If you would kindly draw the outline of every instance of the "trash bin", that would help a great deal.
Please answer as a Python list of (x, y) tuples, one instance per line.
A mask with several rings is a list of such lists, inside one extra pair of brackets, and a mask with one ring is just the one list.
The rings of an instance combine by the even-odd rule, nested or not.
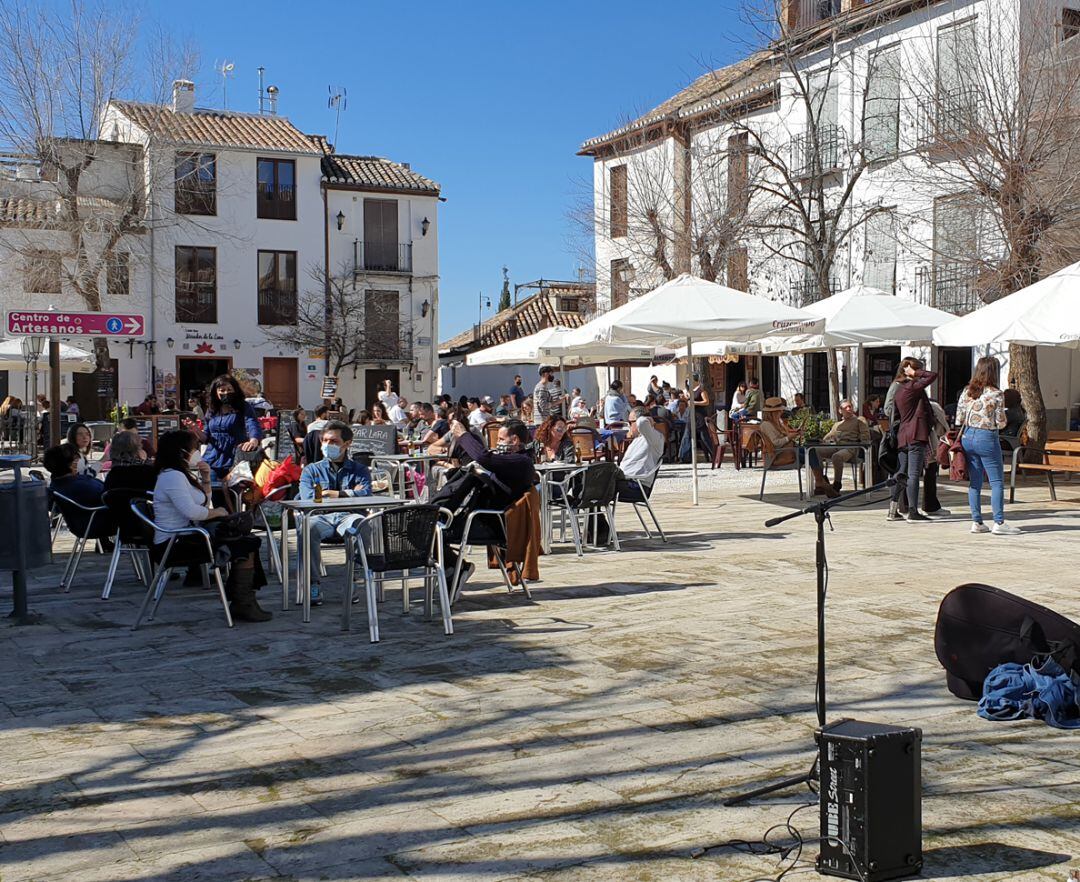
[[(0, 523), (9, 541), (0, 542), (0, 570), (30, 570), (51, 564), (51, 548), (48, 509), (49, 502), (46, 484), (29, 476), (23, 466), (21, 470), (21, 482), (15, 483), (15, 473), (3, 460), (16, 458), (0, 457)], [(20, 541), (24, 553), (20, 556)]]

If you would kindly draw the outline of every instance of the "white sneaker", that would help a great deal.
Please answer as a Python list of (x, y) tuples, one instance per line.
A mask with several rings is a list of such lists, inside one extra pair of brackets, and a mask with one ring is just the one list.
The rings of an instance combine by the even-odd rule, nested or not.
[(992, 533), (996, 535), (1018, 535), (1022, 532), (1021, 529), (1010, 524), (1002, 522), (1004, 523), (996, 523), (992, 529)]
[(971, 526), (970, 532), (974, 534), (981, 534), (990, 532), (990, 528), (985, 523), (979, 522), (973, 522)]

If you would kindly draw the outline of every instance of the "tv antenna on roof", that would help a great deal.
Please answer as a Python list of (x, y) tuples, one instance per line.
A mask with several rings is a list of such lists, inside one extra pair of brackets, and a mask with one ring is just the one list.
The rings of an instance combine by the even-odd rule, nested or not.
[(223, 100), (223, 109), (228, 110), (227, 99), (227, 84), (228, 78), (232, 76), (235, 69), (235, 64), (224, 59), (220, 65), (215, 64), (215, 68), (222, 77)]
[(338, 134), (340, 123), (340, 117), (342, 112), (347, 109), (347, 89), (344, 87), (338, 87), (328, 86), (329, 97), (328, 100), (328, 108), (335, 110), (335, 122), (334, 137), (331, 143), (336, 145), (338, 138)]

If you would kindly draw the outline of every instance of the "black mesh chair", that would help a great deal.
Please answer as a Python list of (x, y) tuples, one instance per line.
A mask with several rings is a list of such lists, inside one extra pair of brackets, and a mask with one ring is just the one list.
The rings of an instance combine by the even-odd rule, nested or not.
[(150, 548), (142, 524), (131, 509), (131, 501), (151, 499), (153, 495), (152, 491), (129, 488), (114, 488), (104, 493), (102, 499), (112, 518), (116, 531), (113, 537), (114, 547), (106, 581), (101, 596), (103, 600), (109, 598), (122, 553), (130, 555), (137, 579), (144, 585), (148, 585), (153, 568), (150, 555)]
[(105, 505), (91, 507), (82, 505), (54, 490), (51, 495), (70, 531), (75, 538), (75, 543), (62, 576), (60, 586), (64, 592), (69, 592), (71, 583), (75, 577), (87, 542), (108, 538), (115, 532), (115, 525)]
[(406, 615), (410, 609), (409, 581), (413, 570), (423, 570), (425, 616), (431, 618), (434, 588), (438, 587), (439, 601), (445, 635), (451, 635), (453, 631), (450, 599), (443, 562), (442, 532), (454, 518), (451, 512), (438, 506), (418, 504), (384, 509), (366, 517), (350, 528), (347, 537), (347, 581), (343, 599), (342, 630), (350, 630), (352, 589), (357, 577), (356, 570), (359, 566), (365, 585), (370, 641), (379, 642), (377, 586), (387, 581), (401, 579), (403, 611)]
[(587, 533), (590, 522), (595, 530), (601, 516), (607, 521), (611, 542), (618, 552), (621, 548), (615, 525), (614, 509), (619, 468), (613, 463), (601, 462), (570, 472), (561, 481), (552, 481), (552, 486), (561, 489), (560, 493), (552, 493), (551, 504), (553, 508), (560, 509), (568, 515), (577, 555), (583, 556), (582, 533)]
[[(204, 588), (209, 586), (209, 573), (213, 573), (219, 597), (223, 606), (228, 627), (234, 627), (220, 569), (216, 564), (213, 548), (208, 531), (203, 528), (194, 526), (177, 529), (165, 529), (154, 523), (152, 502), (145, 499), (136, 499), (131, 502), (130, 508), (142, 526), (144, 540), (150, 548), (154, 548), (154, 535), (156, 531), (169, 535), (169, 539), (158, 563), (132, 629), (137, 629), (152, 598), (153, 602), (148, 619), (152, 621), (160, 604), (174, 569), (181, 567), (200, 566), (203, 572)], [(177, 540), (191, 539), (181, 547), (177, 545)]]
[(639, 478), (624, 478), (624, 482), (617, 486), (617, 492), (616, 501), (630, 504), (637, 515), (648, 538), (653, 538), (640, 509), (641, 505), (647, 510), (663, 542), (667, 541), (664, 532), (650, 503), (650, 496), (660, 469), (659, 462), (655, 469), (649, 474)]

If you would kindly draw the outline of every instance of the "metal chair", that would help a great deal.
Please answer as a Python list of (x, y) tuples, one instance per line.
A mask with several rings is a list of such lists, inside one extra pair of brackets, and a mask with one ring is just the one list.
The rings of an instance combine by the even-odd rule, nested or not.
[(617, 551), (621, 550), (614, 518), (617, 479), (619, 474), (618, 467), (612, 463), (596, 463), (590, 466), (570, 472), (561, 480), (552, 480), (551, 485), (560, 489), (560, 493), (551, 495), (551, 506), (564, 510), (569, 516), (573, 538), (578, 557), (583, 557), (582, 530), (582, 519), (586, 529), (590, 521), (598, 524), (600, 515), (605, 518), (609, 526), (610, 540)]
[(652, 490), (660, 469), (659, 462), (655, 469), (648, 475), (638, 478), (624, 478), (624, 482), (621, 486), (617, 486), (616, 502), (625, 502), (632, 506), (642, 525), (647, 538), (651, 539), (652, 535), (640, 510), (639, 506), (645, 507), (661, 537), (662, 541), (666, 543), (666, 536), (650, 503), (650, 498)]
[(69, 592), (71, 583), (77, 572), (87, 541), (108, 538), (115, 530), (115, 526), (109, 517), (107, 505), (83, 506), (54, 489), (52, 495), (69, 529), (76, 539), (60, 582), (61, 589), (65, 592)]
[[(162, 600), (173, 570), (179, 566), (201, 565), (204, 581), (208, 587), (209, 575), (212, 570), (228, 627), (233, 627), (233, 621), (220, 570), (215, 564), (214, 552), (208, 531), (203, 528), (194, 526), (176, 529), (167, 529), (159, 526), (154, 522), (152, 501), (136, 499), (131, 502), (131, 510), (142, 524), (148, 543), (153, 544), (154, 530), (170, 536), (154, 574), (131, 630), (138, 629), (152, 597), (153, 603), (148, 620), (152, 621)], [(197, 542), (205, 543), (206, 560), (172, 562), (170, 557), (177, 540), (184, 537), (195, 537)]]
[(137, 499), (151, 499), (153, 495), (152, 491), (127, 488), (114, 488), (105, 492), (102, 498), (116, 525), (116, 532), (113, 538), (114, 547), (105, 584), (101, 596), (104, 601), (109, 598), (122, 554), (129, 554), (137, 578), (143, 584), (148, 586), (153, 567), (150, 556), (150, 548), (143, 531), (141, 522), (131, 512), (131, 502)]
[[(267, 552), (270, 569), (277, 577), (280, 583), (283, 579), (281, 556), (276, 532), (270, 525), (264, 506), (268, 503), (275, 503), (284, 500), (295, 487), (295, 484), (287, 484), (277, 488), (265, 496), (261, 500), (255, 507), (253, 513), (256, 522), (255, 527), (264, 531), (267, 537)], [(286, 517), (287, 513), (282, 509), (282, 517)]]
[(796, 471), (798, 479), (800, 500), (804, 498), (802, 478), (802, 465), (799, 455), (799, 448), (792, 446), (778, 448), (759, 430), (755, 429), (751, 438), (756, 441), (763, 455), (761, 488), (759, 494), (759, 500), (763, 499), (766, 479), (769, 471)]
[[(403, 613), (409, 614), (411, 602), (409, 584), (414, 569), (423, 570), (425, 617), (430, 617), (433, 605), (434, 584), (438, 586), (439, 602), (445, 635), (453, 635), (451, 604), (443, 560), (443, 532), (453, 519), (452, 512), (438, 506), (417, 504), (381, 510), (366, 517), (349, 529), (347, 539), (347, 587), (343, 597), (342, 630), (349, 630), (351, 623), (352, 592), (358, 563), (364, 578), (370, 642), (379, 642), (377, 586), (392, 579), (401, 581)], [(390, 577), (389, 572), (398, 572), (400, 576)]]

